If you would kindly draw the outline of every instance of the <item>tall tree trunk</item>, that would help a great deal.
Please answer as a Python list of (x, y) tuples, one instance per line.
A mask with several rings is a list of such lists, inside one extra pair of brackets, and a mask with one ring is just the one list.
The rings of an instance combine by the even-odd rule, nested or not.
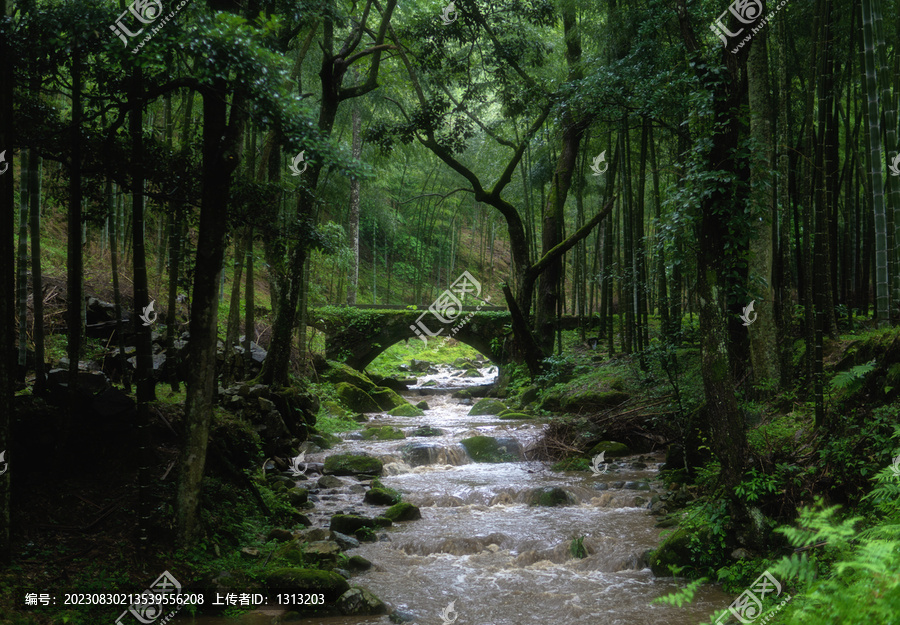
[(169, 233), (169, 259), (165, 350), (166, 356), (166, 376), (172, 392), (178, 393), (180, 387), (178, 365), (175, 355), (175, 343), (177, 328), (178, 294), (178, 282), (181, 271), (181, 265), (183, 253), (183, 243), (185, 227), (184, 206), (179, 203), (174, 210), (172, 227)]
[(118, 345), (117, 364), (122, 377), (122, 383), (127, 393), (131, 391), (131, 377), (126, 358), (125, 343), (125, 330), (123, 321), (119, 280), (119, 260), (118, 256), (119, 238), (119, 222), (116, 197), (112, 181), (107, 178), (106, 189), (108, 215), (111, 223), (109, 239), (111, 268), (114, 298), (114, 307), (116, 318), (116, 337)]
[[(359, 271), (359, 230), (360, 208), (360, 181), (358, 177), (352, 176), (350, 184), (349, 241), (351, 254), (347, 293), (347, 305), (356, 305)], [(361, 133), (361, 118), (358, 104), (354, 103), (352, 110), (352, 158), (358, 161), (361, 157), (362, 148)]]
[(254, 270), (254, 255), (253, 226), (248, 226), (245, 258), (246, 272), (245, 301), (244, 345), (244, 354), (247, 371), (249, 371), (252, 360), (252, 347), (251, 342), (255, 340), (255, 293)]
[[(144, 311), (149, 304), (149, 292), (147, 275), (145, 243), (144, 178), (143, 147), (143, 73), (141, 67), (133, 69), (132, 82), (132, 107), (130, 117), (130, 131), (133, 150), (132, 177), (132, 264), (134, 287), (135, 318)], [(150, 410), (144, 404), (155, 400), (155, 382), (153, 374), (153, 363), (150, 326), (135, 320), (136, 348), (136, 384), (139, 421), (142, 410)], [(149, 420), (149, 411), (146, 416)]]
[(649, 140), (650, 162), (653, 184), (653, 194), (658, 241), (657, 246), (658, 311), (661, 318), (661, 328), (663, 337), (667, 341), (671, 341), (673, 330), (670, 316), (668, 286), (666, 271), (666, 257), (664, 243), (659, 226), (661, 222), (661, 199), (659, 170), (652, 122), (649, 126)]
[[(576, 168), (579, 148), (586, 129), (585, 120), (574, 118), (569, 107), (564, 107), (562, 114), (562, 144), (548, 198), (544, 206), (542, 240), (542, 254), (545, 255), (563, 240), (564, 216), (564, 206)], [(545, 354), (551, 354), (553, 350), (555, 319), (557, 315), (558, 295), (563, 276), (563, 257), (560, 256), (549, 263), (540, 277), (535, 325), (539, 344)], [(566, 2), (561, 7), (566, 48), (566, 62), (569, 81), (577, 81), (583, 77), (581, 40), (574, 3)]]
[(30, 222), (33, 310), (33, 327), (32, 332), (34, 347), (35, 371), (35, 381), (33, 391), (35, 395), (42, 395), (46, 390), (43, 313), (43, 299), (41, 257), (41, 235), (40, 231), (41, 217), (41, 185), (42, 161), (36, 150), (32, 149), (29, 152), (29, 174), (28, 191), (30, 202)]
[(791, 383), (792, 339), (791, 333), (793, 314), (790, 237), (791, 228), (790, 219), (791, 214), (790, 173), (788, 147), (790, 143), (790, 109), (789, 102), (791, 83), (788, 77), (787, 66), (787, 58), (786, 28), (782, 19), (776, 24), (778, 59), (778, 71), (780, 82), (780, 89), (778, 123), (778, 193), (780, 208), (780, 226), (778, 252), (778, 268), (775, 295), (778, 309), (777, 340), (779, 347), (779, 359), (780, 385), (785, 388)]
[[(67, 353), (69, 360), (68, 385), (68, 394), (71, 407), (76, 404), (78, 384), (78, 366), (82, 349), (83, 323), (82, 309), (84, 305), (83, 288), (82, 211), (81, 157), (82, 77), (82, 66), (81, 53), (77, 45), (73, 45), (71, 74), (72, 80), (72, 110), (70, 192), (67, 221)], [(67, 437), (68, 423), (64, 422), (61, 441)]]
[(223, 373), (223, 386), (229, 385), (231, 381), (236, 379), (236, 366), (234, 354), (234, 347), (239, 343), (241, 282), (243, 271), (243, 261), (245, 256), (246, 236), (243, 232), (240, 236), (235, 238), (233, 263), (232, 287), (229, 302), (229, 309), (226, 327), (225, 348), (225, 365)]
[(755, 225), (750, 245), (751, 249), (749, 264), (751, 291), (758, 294), (756, 322), (748, 328), (754, 383), (760, 389), (774, 390), (780, 380), (777, 337), (773, 264), (773, 220), (776, 216), (772, 190), (772, 173), (771, 109), (769, 101), (769, 73), (766, 28), (755, 34), (750, 48), (747, 65), (750, 117), (750, 130), (753, 141), (760, 151), (753, 155), (751, 166), (750, 199), (752, 215), (760, 220), (754, 219)]
[(231, 104), (231, 124), (226, 124), (227, 84), (223, 79), (217, 79), (203, 94), (203, 154), (201, 202), (190, 325), (190, 336), (187, 372), (187, 391), (185, 403), (185, 437), (181, 455), (176, 516), (178, 542), (185, 547), (191, 545), (200, 532), (200, 493), (205, 464), (210, 425), (216, 393), (218, 291), (224, 256), (229, 190), (232, 173), (240, 161), (240, 150), (245, 112), (243, 95), (240, 90), (233, 96)]
[(28, 264), (28, 209), (29, 205), (28, 188), (28, 151), (23, 149), (20, 154), (21, 169), (20, 174), (20, 198), (18, 232), (17, 271), (18, 342), (18, 362), (20, 379), (24, 381), (26, 373), (27, 341), (27, 286)]
[(874, 213), (875, 253), (876, 315), (880, 326), (889, 323), (888, 259), (887, 238), (887, 227), (885, 215), (884, 185), (882, 175), (882, 149), (878, 84), (876, 65), (876, 49), (874, 21), (880, 18), (880, 0), (862, 0), (862, 17), (865, 66), (865, 80), (868, 108), (868, 135), (871, 164), (870, 172)]
[[(7, 171), (0, 175), (0, 451), (4, 456), (0, 466), (4, 472), (0, 477), (0, 564), (9, 564), (11, 557), (10, 524), (12, 471), (11, 464), (15, 458), (11, 436), (10, 424), (14, 411), (15, 342), (15, 279), (14, 216), (15, 212), (13, 171)], [(14, 118), (13, 103), (15, 88), (15, 67), (17, 56), (12, 49), (12, 42), (9, 37), (0, 38), (0, 58), (5, 59), (0, 65), (0, 144), (7, 152), (7, 164), (12, 170), (13, 152)], [(0, 0), (0, 19), (8, 19), (8, 0)]]

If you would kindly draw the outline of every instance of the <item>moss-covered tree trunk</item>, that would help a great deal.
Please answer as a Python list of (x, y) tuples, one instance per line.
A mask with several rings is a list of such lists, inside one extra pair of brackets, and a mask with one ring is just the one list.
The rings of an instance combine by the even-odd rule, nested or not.
[(217, 333), (219, 284), (224, 257), (230, 178), (240, 160), (241, 141), (245, 112), (243, 94), (239, 89), (231, 100), (231, 123), (225, 123), (228, 104), (228, 90), (224, 80), (219, 79), (203, 92), (203, 156), (201, 201), (189, 337), (184, 438), (181, 455), (176, 516), (177, 536), (181, 546), (189, 546), (200, 533), (200, 496), (211, 420), (216, 395)]
[[(0, 58), (5, 59), (0, 65), (0, 147), (0, 151), (6, 151), (6, 165), (0, 163), (0, 169), (8, 167), (4, 174), (0, 174), (0, 454), (4, 455), (0, 463), (0, 516), (0, 565), (9, 564), (11, 556), (10, 530), (11, 510), (10, 503), (12, 472), (10, 465), (14, 457), (10, 428), (13, 413), (15, 358), (15, 311), (14, 188), (12, 165), (14, 124), (13, 103), (15, 86), (14, 67), (16, 57), (11, 50), (12, 44), (10, 38), (2, 37), (0, 41)], [(0, 18), (6, 19), (8, 9), (7, 0), (0, 0)]]
[(759, 387), (773, 389), (780, 381), (774, 287), (776, 281), (773, 271), (773, 221), (776, 215), (772, 190), (772, 160), (771, 115), (767, 42), (767, 28), (755, 34), (749, 53), (747, 70), (750, 110), (750, 128), (753, 144), (757, 147), (751, 165), (751, 192), (750, 201), (755, 223), (750, 244), (749, 275), (752, 293), (757, 294), (756, 303), (757, 319), (748, 329), (754, 383)]

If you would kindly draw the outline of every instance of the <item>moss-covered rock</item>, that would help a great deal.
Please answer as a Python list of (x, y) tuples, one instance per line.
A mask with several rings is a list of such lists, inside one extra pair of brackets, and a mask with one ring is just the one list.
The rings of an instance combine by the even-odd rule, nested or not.
[(308, 490), (304, 488), (295, 487), (288, 490), (288, 498), (292, 506), (298, 506), (307, 503), (308, 499)]
[(445, 434), (445, 431), (439, 428), (435, 428), (431, 426), (422, 426), (411, 432), (410, 436), (417, 437), (428, 437), (439, 436)]
[(531, 504), (534, 505), (548, 507), (563, 506), (575, 503), (574, 499), (570, 494), (560, 487), (547, 487), (532, 492)]
[(324, 464), (323, 473), (329, 475), (349, 475), (372, 474), (378, 475), (382, 472), (383, 464), (381, 460), (368, 456), (353, 454), (334, 454), (327, 457)]
[(369, 412), (380, 412), (381, 409), (377, 402), (365, 391), (348, 383), (342, 382), (337, 384), (335, 391), (337, 396), (343, 404), (353, 411), (364, 413)]
[(402, 431), (395, 427), (389, 426), (369, 427), (362, 431), (361, 435), (363, 439), (368, 440), (372, 439), (381, 440), (397, 440), (404, 439), (405, 435)]
[(533, 419), (536, 417), (534, 415), (518, 412), (507, 411), (503, 414), (498, 416), (499, 419), (504, 420), (524, 420)]
[[(662, 577), (667, 577), (673, 575), (668, 565), (685, 566), (694, 566), (695, 555), (690, 548), (692, 536), (685, 528), (679, 528), (665, 538), (658, 548), (651, 553), (649, 559), (650, 568), (655, 575)], [(713, 544), (711, 533), (706, 530), (701, 530), (700, 542), (706, 545)]]
[(314, 565), (320, 568), (331, 569), (337, 565), (342, 550), (336, 542), (328, 540), (313, 541), (308, 543), (298, 538), (278, 548), (275, 554), (276, 560), (285, 560), (296, 566), (307, 566)]
[(424, 400), (421, 401), (415, 404), (415, 407), (421, 410), (426, 410), (430, 409), (428, 403)]
[(408, 404), (408, 402), (392, 389), (379, 387), (368, 392), (372, 398), (384, 412)]
[(365, 528), (374, 529), (380, 527), (386, 527), (392, 525), (392, 520), (390, 517), (380, 516), (372, 518), (353, 514), (336, 514), (331, 517), (329, 529), (333, 531), (349, 535), (356, 534), (357, 530)]
[(351, 588), (340, 597), (337, 602), (337, 608), (345, 615), (351, 616), (374, 615), (383, 614), (387, 612), (387, 606), (373, 594), (367, 590), (360, 588)]
[(327, 401), (322, 404), (325, 413), (332, 417), (338, 418), (351, 416), (352, 413), (341, 406), (337, 402), (331, 401)]
[(615, 407), (630, 398), (630, 394), (617, 390), (602, 391), (592, 390), (584, 390), (564, 397), (561, 405), (562, 409), (569, 411), (576, 411), (581, 408), (603, 409)]
[(334, 384), (345, 383), (355, 386), (367, 392), (374, 390), (377, 386), (366, 375), (345, 364), (332, 361), (328, 361), (329, 369), (322, 375), (326, 380)]
[(390, 416), (413, 417), (424, 416), (424, 411), (408, 403), (406, 403), (387, 412)]
[(373, 565), (372, 562), (363, 557), (358, 555), (354, 555), (349, 558), (348, 563), (348, 568), (352, 571), (363, 571), (371, 569)]
[(471, 416), (494, 415), (498, 415), (508, 408), (508, 407), (498, 400), (491, 398), (484, 398), (475, 403), (468, 413)]
[(474, 436), (462, 440), (460, 443), (466, 450), (471, 459), (475, 462), (488, 463), (514, 462), (518, 460), (518, 454), (511, 453), (510, 448), (514, 441), (500, 440), (493, 437), (483, 436)]
[(482, 377), (482, 374), (475, 368), (466, 369), (462, 377), (469, 378)]
[(384, 512), (384, 516), (394, 521), (399, 522), (421, 519), (421, 514), (419, 508), (416, 506), (407, 502), (401, 502), (393, 505)]
[(375, 487), (366, 492), (364, 498), (364, 502), (374, 505), (383, 505), (390, 506), (400, 502), (401, 494), (396, 490), (388, 488), (382, 488)]
[(588, 454), (591, 458), (601, 453), (605, 453), (604, 459), (617, 458), (633, 454), (628, 446), (621, 443), (610, 441), (602, 441), (593, 446)]
[(334, 602), (349, 589), (349, 585), (345, 579), (336, 573), (329, 571), (301, 568), (283, 567), (264, 573), (264, 579), (268, 589), (311, 594), (324, 594), (326, 603)]

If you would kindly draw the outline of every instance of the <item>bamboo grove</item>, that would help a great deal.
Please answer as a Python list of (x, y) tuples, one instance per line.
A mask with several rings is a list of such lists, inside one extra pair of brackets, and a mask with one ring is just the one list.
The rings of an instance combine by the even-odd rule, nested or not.
[[(726, 482), (736, 483), (744, 467), (743, 429), (735, 389), (764, 393), (804, 378), (815, 402), (817, 426), (827, 427), (822, 375), (822, 340), (858, 323), (894, 324), (900, 303), (900, 172), (898, 118), (900, 21), (895, 0), (798, 0), (725, 3), (719, 0), (459, 1), (448, 24), (435, 1), (195, 0), (175, 11), (174, 3), (138, 2), (138, 13), (115, 1), (0, 0), (0, 144), (8, 169), (0, 178), (3, 353), (0, 449), (13, 448), (8, 426), (16, 381), (24, 378), (27, 350), (34, 350), (36, 394), (44, 391), (44, 326), (25, 319), (43, 319), (41, 250), (47, 222), (65, 224), (66, 331), (71, 394), (78, 388), (77, 364), (84, 351), (85, 264), (96, 256), (109, 267), (118, 319), (157, 301), (169, 348), (189, 324), (190, 356), (177, 521), (184, 541), (196, 534), (198, 497), (215, 387), (216, 344), (269, 340), (261, 382), (284, 385), (301, 376), (312, 335), (305, 311), (319, 304), (428, 304), (465, 269), (511, 309), (518, 356), (538, 373), (544, 358), (561, 349), (555, 321), (561, 314), (580, 317), (583, 337), (610, 353), (642, 354), (655, 343), (699, 342), (704, 361), (705, 415)], [(155, 395), (149, 327), (134, 324), (139, 337), (134, 382), (141, 419)], [(134, 12), (152, 23), (157, 5), (171, 19), (133, 39), (111, 27)], [(804, 360), (797, 366), (786, 347), (805, 341)], [(749, 20), (772, 15), (743, 45)], [(740, 320), (752, 300), (756, 317), (749, 327)], [(9, 476), (0, 488), (8, 512)]]

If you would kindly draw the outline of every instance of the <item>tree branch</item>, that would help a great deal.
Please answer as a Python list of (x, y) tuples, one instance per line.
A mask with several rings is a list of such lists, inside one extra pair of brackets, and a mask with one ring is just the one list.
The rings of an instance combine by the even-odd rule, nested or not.
[(614, 204), (615, 196), (608, 201), (607, 205), (596, 214), (593, 218), (574, 233), (567, 239), (554, 247), (528, 269), (528, 277), (534, 279), (543, 272), (550, 263), (558, 257), (564, 254), (577, 243), (588, 235), (592, 229), (602, 221), (611, 211)]
[(442, 200), (447, 198), (451, 195), (455, 193), (460, 191), (467, 192), (472, 192), (471, 189), (463, 188), (458, 188), (451, 191), (446, 194), (432, 193), (422, 194), (398, 203), (398, 205), (402, 205), (425, 197), (432, 197), (436, 196), (442, 198)]

